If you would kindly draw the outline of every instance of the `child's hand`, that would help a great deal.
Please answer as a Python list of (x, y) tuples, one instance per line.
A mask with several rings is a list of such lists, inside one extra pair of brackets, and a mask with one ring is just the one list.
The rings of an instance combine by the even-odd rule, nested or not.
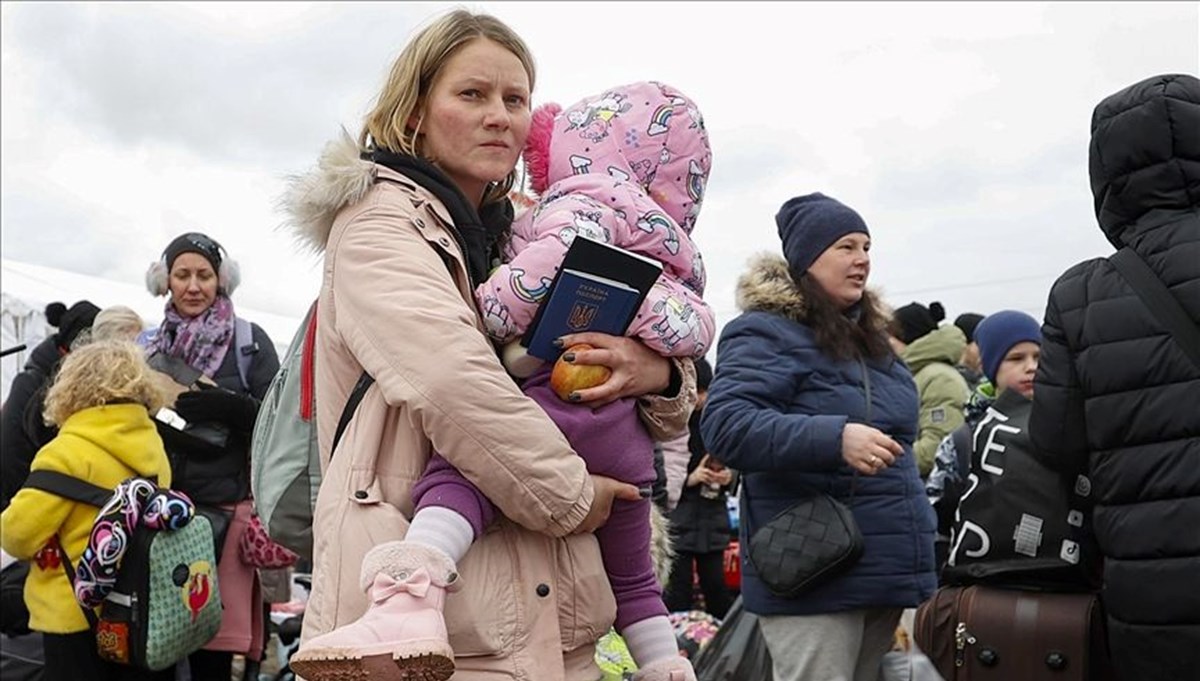
[(670, 364), (668, 360), (635, 339), (592, 332), (564, 335), (560, 339), (564, 348), (583, 343), (595, 346), (592, 350), (576, 352), (567, 362), (584, 365), (603, 365), (613, 370), (610, 378), (601, 385), (574, 393), (578, 398), (570, 401), (602, 406), (624, 397), (637, 397), (660, 392), (668, 387), (670, 380)]

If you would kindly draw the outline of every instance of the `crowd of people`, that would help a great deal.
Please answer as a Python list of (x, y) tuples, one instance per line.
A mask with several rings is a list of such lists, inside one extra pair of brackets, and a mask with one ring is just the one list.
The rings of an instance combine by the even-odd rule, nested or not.
[[(1015, 465), (1035, 481), (1088, 481), (1071, 545), (1099, 548), (1062, 582), (1101, 593), (1113, 674), (1120, 681), (1184, 678), (1200, 665), (1200, 597), (1190, 583), (1200, 564), (1200, 414), (1200, 354), (1176, 328), (1200, 318), (1200, 81), (1186, 74), (1150, 77), (1103, 100), (1093, 114), (1090, 171), (1099, 225), (1114, 247), (1141, 258), (1178, 304), (1169, 318), (1144, 301), (1107, 258), (1080, 263), (1054, 283), (1044, 321), (1017, 310), (961, 314), (950, 324), (940, 302), (889, 307), (870, 287), (873, 224), (851, 206), (817, 191), (785, 199), (775, 217), (780, 247), (753, 259), (736, 285), (739, 310), (716, 339), (701, 253), (693, 239), (713, 158), (700, 105), (675, 87), (654, 81), (614, 85), (569, 106), (531, 107), (536, 76), (532, 53), (517, 34), (495, 17), (456, 9), (432, 22), (403, 47), (357, 136), (330, 141), (313, 171), (293, 180), (284, 201), (295, 237), (324, 257), (313, 344), (317, 436), (324, 470), (313, 512), (312, 588), (291, 669), (305, 679), (596, 679), (595, 643), (615, 625), (635, 664), (634, 681), (695, 680), (667, 614), (701, 608), (722, 619), (737, 598), (758, 620), (777, 681), (820, 679), (875, 681), (905, 617), (982, 555), (973, 509), (1007, 513), (1003, 495), (986, 496), (975, 473), (996, 447), (984, 431), (1003, 421)], [(56, 332), (35, 348), (3, 407), (3, 549), (24, 563), (23, 622), (5, 621), (6, 634), (26, 628), (43, 634), (45, 679), (231, 679), (234, 655), (261, 661), (264, 651), (263, 569), (243, 559), (238, 546), (256, 525), (249, 481), (251, 433), (280, 363), (268, 334), (234, 312), (238, 265), (209, 235), (189, 231), (169, 242), (145, 275), (150, 294), (167, 297), (162, 321), (150, 328), (127, 307), (100, 308), (87, 301), (46, 308)], [(94, 510), (23, 484), (31, 471), (61, 471), (109, 489), (134, 476), (183, 493), (213, 527), (222, 618), (219, 633), (172, 668), (155, 672), (102, 659), (61, 560), (77, 563), (90, 544)], [(550, 387), (551, 364), (526, 354), (521, 344), (572, 240), (582, 235), (660, 262), (664, 270), (621, 336), (582, 331), (557, 339), (565, 363), (608, 368), (607, 381), (560, 396)], [(861, 536), (855, 554), (800, 590), (781, 589), (779, 568), (747, 554), (757, 533), (815, 494), (844, 509)], [(518, 215), (510, 201), (522, 155), (537, 197)], [(725, 583), (724, 556), (733, 541), (741, 553), (740, 594)], [(365, 377), (371, 380), (349, 423), (340, 423), (347, 400)], [(741, 500), (731, 523), (729, 495)]]

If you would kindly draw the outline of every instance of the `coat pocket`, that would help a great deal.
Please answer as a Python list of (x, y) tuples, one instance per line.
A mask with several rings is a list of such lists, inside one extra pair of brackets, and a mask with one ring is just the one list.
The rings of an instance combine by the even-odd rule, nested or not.
[(616, 617), (616, 603), (603, 564), (599, 546), (592, 534), (570, 536), (558, 542), (556, 579), (559, 596), (558, 604), (563, 650), (574, 650), (584, 645), (593, 644), (610, 629)]
[(510, 553), (511, 534), (500, 531), (491, 531), (484, 534), (472, 547), (458, 566), (462, 585), (461, 590), (447, 595), (444, 612), (450, 643), (457, 656), (494, 656), (511, 651), (519, 624), (516, 596), (518, 578), (514, 571), (517, 558)]

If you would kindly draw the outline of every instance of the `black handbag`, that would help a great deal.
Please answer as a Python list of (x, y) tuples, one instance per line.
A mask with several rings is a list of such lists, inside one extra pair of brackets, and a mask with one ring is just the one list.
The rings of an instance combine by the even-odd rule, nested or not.
[(747, 555), (759, 578), (773, 594), (786, 598), (794, 598), (843, 573), (858, 561), (864, 550), (863, 538), (850, 510), (846, 505), (826, 494), (813, 490), (807, 490), (808, 496), (783, 511), (753, 533), (748, 544)]
[[(850, 569), (863, 556), (864, 540), (851, 511), (847, 505), (820, 491), (806, 488), (801, 499), (777, 515), (751, 535), (747, 548), (747, 557), (760, 579), (772, 594), (785, 598), (795, 598)], [(867, 368), (862, 365), (866, 404), (866, 423), (870, 423), (872, 414), (870, 381)], [(854, 471), (849, 498), (852, 502), (858, 473)], [(743, 485), (747, 510), (750, 506), (748, 485)]]

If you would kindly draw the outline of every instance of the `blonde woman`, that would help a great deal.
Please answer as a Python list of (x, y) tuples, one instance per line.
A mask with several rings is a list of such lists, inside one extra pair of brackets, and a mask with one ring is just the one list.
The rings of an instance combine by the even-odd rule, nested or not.
[[(147, 478), (169, 488), (172, 476), (166, 454), (150, 415), (161, 407), (164, 401), (139, 348), (129, 342), (105, 340), (89, 343), (72, 351), (64, 360), (45, 400), (45, 419), (59, 428), (57, 436), (37, 452), (30, 469), (60, 472), (105, 488), (114, 488), (124, 480), (135, 476)], [(32, 560), (24, 597), (30, 612), (30, 628), (43, 633), (46, 681), (173, 679), (174, 668), (155, 673), (100, 660), (96, 642), (59, 561), (58, 545), (76, 565), (86, 546), (96, 513), (95, 507), (32, 488), (22, 488), (0, 517), (0, 540), (5, 551), (19, 559)]]
[[(324, 277), (318, 307), (316, 381), (319, 433), (325, 472), (314, 516), (314, 587), (305, 615), (304, 641), (291, 666), (309, 681), (350, 678), (477, 680), (520, 677), (549, 681), (597, 679), (593, 645), (614, 621), (615, 605), (595, 538), (588, 533), (603, 523), (615, 498), (638, 499), (637, 487), (591, 475), (551, 420), (506, 374), (485, 331), (471, 291), (483, 280), (509, 234), (513, 209), (506, 198), (528, 133), (535, 66), (525, 45), (512, 30), (493, 17), (458, 10), (441, 16), (412, 39), (398, 57), (356, 143), (346, 135), (328, 146), (316, 172), (297, 179), (287, 200), (297, 235), (324, 255)], [(577, 364), (604, 364), (614, 371), (608, 383), (581, 393), (583, 403), (640, 396), (642, 417), (655, 436), (668, 437), (684, 429), (695, 392), (691, 360), (666, 360), (634, 339), (578, 333), (564, 342), (588, 342), (598, 349), (577, 353)], [(414, 518), (413, 487), (435, 452), (445, 458), (498, 507), (498, 518), (476, 537), (470, 524), (445, 508), (422, 508), (419, 516), (426, 531), (407, 532)], [(374, 378), (335, 452), (329, 451), (338, 420), (352, 388), (364, 373)], [(667, 678), (641, 671), (637, 679)]]

